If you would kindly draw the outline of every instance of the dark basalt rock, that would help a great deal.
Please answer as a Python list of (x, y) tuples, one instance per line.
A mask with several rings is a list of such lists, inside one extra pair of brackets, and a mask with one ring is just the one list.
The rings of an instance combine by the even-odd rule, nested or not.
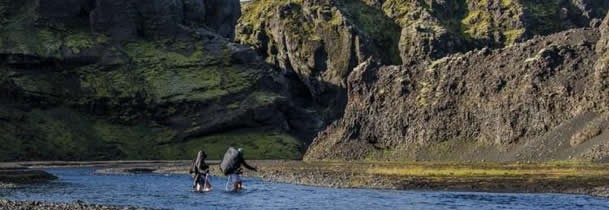
[(205, 0), (206, 14), (206, 19), (207, 25), (220, 35), (227, 38), (231, 40), (235, 38), (235, 26), (241, 14), (240, 5), (240, 0)]
[[(300, 133), (300, 128), (287, 127), (288, 119), (285, 114), (293, 106), (289, 101), (286, 81), (248, 47), (232, 43), (236, 19), (240, 16), (239, 1), (145, 0), (139, 1), (115, 0), (71, 0), (53, 1), (26, 0), (22, 1), (0, 2), (1, 20), (7, 23), (0, 26), (0, 111), (0, 130), (0, 160), (77, 160), (130, 158), (143, 159), (190, 159), (189, 149), (219, 141), (243, 141), (243, 136), (250, 137), (246, 145), (264, 150), (280, 150), (271, 147), (288, 145), (290, 149), (280, 154), (290, 158), (299, 158), (301, 143), (289, 134)], [(260, 158), (267, 154), (260, 152)]]
[(457, 53), (462, 53), (477, 49), (495, 49), (526, 41), (536, 36), (542, 36), (566, 30), (597, 24), (609, 7), (609, 1), (578, 0), (564, 1), (559, 0), (541, 1), (522, 0), (506, 1), (493, 0), (489, 1), (442, 1), (438, 0), (422, 1), (365, 1), (323, 0), (296, 2), (283, 2), (267, 0), (260, 0), (245, 4), (242, 17), (237, 28), (237, 41), (252, 46), (266, 61), (279, 69), (285, 74), (301, 81), (311, 98), (326, 124), (342, 116), (347, 96), (346, 88), (348, 76), (355, 66), (371, 57), (385, 65), (405, 64), (410, 65), (428, 65), (435, 60)]
[[(361, 159), (371, 157), (385, 150), (396, 151), (397, 158), (418, 158), (442, 160), (446, 157), (455, 159), (494, 160), (500, 161), (513, 160), (585, 159), (594, 153), (594, 159), (602, 159), (596, 148), (608, 143), (601, 131), (591, 136), (585, 145), (579, 145), (573, 148), (568, 146), (571, 135), (577, 135), (577, 131), (583, 130), (597, 122), (604, 122), (605, 116), (593, 113), (606, 113), (609, 109), (606, 88), (594, 88), (596, 84), (605, 80), (598, 77), (598, 70), (603, 69), (598, 63), (605, 51), (595, 51), (594, 43), (600, 38), (598, 30), (586, 29), (577, 29), (535, 39), (500, 50), (484, 50), (452, 55), (436, 61), (429, 65), (381, 66), (370, 61), (361, 65), (352, 72), (349, 78), (348, 93), (349, 101), (343, 118), (321, 133), (308, 150), (305, 158), (310, 160), (325, 159)], [(445, 150), (441, 145), (455, 141), (467, 145), (462, 151), (458, 145)], [(436, 156), (418, 153), (421, 148), (437, 148)], [(496, 148), (495, 153), (487, 156), (485, 152), (488, 147)], [(598, 129), (605, 130), (606, 126)]]

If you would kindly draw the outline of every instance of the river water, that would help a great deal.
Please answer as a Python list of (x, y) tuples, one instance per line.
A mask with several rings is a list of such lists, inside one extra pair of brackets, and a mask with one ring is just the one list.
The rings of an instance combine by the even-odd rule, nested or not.
[(171, 209), (350, 209), (394, 209), (417, 210), (435, 210), (454, 209), (461, 210), (522, 209), (535, 210), (548, 209), (581, 210), (609, 209), (609, 199), (605, 199), (579, 195), (549, 194), (519, 194), (456, 192), (432, 192), (358, 189), (336, 189), (264, 182), (258, 179), (244, 179), (246, 190), (239, 193), (224, 192), (224, 186), (226, 181), (224, 177), (212, 177), (211, 181), (215, 190), (208, 193), (195, 193), (190, 190), (191, 178), (187, 175), (163, 175), (153, 174), (131, 175), (97, 175), (94, 168), (72, 168), (70, 169), (48, 169), (47, 171), (59, 177), (56, 181), (41, 185), (30, 185), (15, 189), (0, 189), (0, 197), (6, 199), (63, 202), (83, 201), (87, 203), (119, 205)]

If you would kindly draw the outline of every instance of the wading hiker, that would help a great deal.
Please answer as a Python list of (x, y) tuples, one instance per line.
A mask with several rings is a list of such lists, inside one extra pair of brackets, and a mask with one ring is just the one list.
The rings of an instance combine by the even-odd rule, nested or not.
[(206, 153), (201, 150), (197, 152), (197, 156), (193, 159), (191, 167), (189, 171), (189, 173), (194, 175), (193, 185), (193, 189), (198, 192), (204, 192), (211, 191), (212, 189), (211, 185), (210, 185), (208, 177), (209, 173), (209, 167), (205, 162), (206, 157), (207, 157)]
[[(244, 152), (242, 148), (236, 149), (231, 146), (226, 152), (221, 163), (220, 164), (220, 168), (224, 175), (229, 177), (226, 185), (226, 189), (232, 191), (238, 191), (243, 189), (242, 181), (240, 175), (242, 172), (241, 165), (248, 169), (253, 171), (257, 171), (257, 169), (247, 164), (243, 156)], [(231, 181), (233, 186), (232, 190), (228, 188)]]

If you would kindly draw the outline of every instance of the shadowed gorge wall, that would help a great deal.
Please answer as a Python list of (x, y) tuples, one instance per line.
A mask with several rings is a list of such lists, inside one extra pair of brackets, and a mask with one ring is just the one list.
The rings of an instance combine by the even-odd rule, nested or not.
[(228, 145), (234, 144), (248, 149), (250, 158), (299, 158), (302, 150), (302, 139), (296, 135), (299, 128), (289, 128), (285, 112), (291, 109), (284, 78), (274, 71), (247, 48), (227, 41), (234, 35), (234, 25), (240, 14), (238, 1), (211, 1), (169, 0), (136, 1), (76, 0), (48, 1), (0, 1), (0, 119), (0, 151), (0, 160), (86, 160), (109, 159), (187, 159), (202, 147), (211, 154), (222, 153)]

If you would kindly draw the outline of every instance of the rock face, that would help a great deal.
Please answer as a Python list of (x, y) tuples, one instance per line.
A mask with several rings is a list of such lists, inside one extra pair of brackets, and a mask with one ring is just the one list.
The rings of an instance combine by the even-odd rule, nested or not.
[[(263, 0), (249, 3), (244, 7), (244, 15), (241, 19), (238, 28), (237, 40), (244, 44), (252, 45), (268, 62), (281, 69), (284, 74), (296, 81), (300, 81), (306, 89), (302, 91), (305, 96), (322, 107), (321, 114), (323, 119), (333, 119), (340, 116), (346, 102), (345, 93), (345, 80), (351, 69), (368, 57), (373, 56), (386, 59), (388, 63), (398, 62), (395, 58), (397, 54), (397, 46), (390, 45), (392, 41), (397, 41), (397, 37), (391, 37), (387, 35), (398, 35), (390, 30), (397, 30), (397, 26), (375, 10), (368, 10), (367, 5), (355, 0), (351, 4), (338, 6), (339, 2), (329, 0), (311, 1), (293, 1), (289, 3), (282, 1)], [(364, 28), (358, 28), (350, 21), (376, 21), (378, 25), (373, 32), (386, 33), (373, 38), (366, 33)], [(353, 10), (346, 10), (341, 6), (352, 7)]]
[(299, 1), (279, 1), (261, 0), (246, 5), (239, 23), (237, 41), (250, 45), (270, 63), (282, 70), (287, 74), (294, 74), (303, 82), (316, 104), (327, 109), (326, 121), (342, 115), (346, 95), (347, 77), (353, 68), (372, 56), (382, 64), (410, 64), (427, 63), (454, 53), (465, 52), (478, 48), (499, 48), (527, 40), (537, 35), (546, 35), (564, 30), (597, 24), (609, 7), (609, 2), (605, 1), (558, 0), (544, 1), (517, 0), (509, 1), (439, 1), (358, 0), (354, 1), (334, 0)]
[[(449, 141), (465, 141), (500, 153), (508, 147), (539, 137), (538, 144), (549, 143), (546, 136), (556, 133), (553, 129), (579, 116), (586, 121), (605, 118), (598, 114), (584, 115), (604, 111), (605, 74), (601, 57), (606, 50), (595, 46), (601, 34), (595, 30), (568, 30), (587, 27), (598, 27), (609, 8), (609, 1), (575, 0), (532, 1), (528, 0), (451, 1), (345, 0), (285, 1), (262, 0), (249, 3), (244, 8), (237, 30), (237, 41), (251, 46), (271, 64), (277, 67), (292, 81), (290, 90), (299, 89), (294, 81), (301, 81), (306, 89), (300, 91), (301, 95), (309, 94), (314, 102), (312, 109), (320, 111), (325, 124), (332, 124), (317, 136), (306, 157), (310, 159), (362, 159), (378, 151), (406, 151), (410, 147), (421, 147)], [(522, 150), (495, 159), (517, 159), (525, 156), (530, 147), (522, 147)], [(573, 154), (583, 156), (582, 149), (599, 142), (582, 140), (578, 136), (576, 142), (583, 142)], [(568, 32), (543, 38), (539, 37), (564, 31)]]
[(206, 17), (206, 21), (210, 27), (214, 29), (219, 34), (232, 40), (235, 36), (235, 26), (241, 14), (240, 5), (240, 0), (205, 0), (205, 6), (207, 9)]
[(608, 89), (607, 79), (609, 78), (609, 14), (604, 20), (599, 28), (602, 35), (599, 41), (596, 46), (596, 51), (600, 56), (597, 62), (595, 67), (597, 72), (597, 81), (599, 81), (598, 88), (599, 91)]
[[(482, 155), (470, 157), (466, 159), (494, 159), (498, 160), (529, 159), (568, 159), (568, 154), (574, 158), (583, 157), (608, 139), (594, 139), (607, 129), (604, 124), (595, 135), (589, 136), (590, 141), (587, 147), (569, 149), (570, 136), (581, 126), (607, 118), (593, 114), (606, 112), (608, 107), (606, 95), (607, 89), (593, 87), (600, 82), (594, 66), (605, 51), (596, 52), (595, 47), (600, 35), (596, 29), (577, 29), (535, 39), (500, 50), (482, 50), (448, 56), (429, 65), (381, 66), (370, 61), (361, 65), (350, 74), (348, 86), (349, 100), (344, 117), (319, 135), (307, 152), (306, 159), (360, 159), (374, 156), (378, 152), (390, 150), (402, 152), (402, 158), (419, 158), (423, 156), (409, 155), (426, 145), (449, 145), (442, 153), (460, 153), (464, 151), (445, 143), (456, 142), (470, 146), (467, 151), (482, 153), (481, 145), (504, 153), (491, 157)], [(561, 124), (559, 131), (563, 134), (549, 138)], [(559, 148), (564, 156), (550, 153)], [(438, 156), (429, 159), (443, 159)], [(545, 154), (540, 157), (535, 154)]]
[[(163, 37), (169, 37), (176, 34), (180, 30), (184, 30), (184, 26), (199, 27), (206, 25), (215, 32), (222, 36), (230, 39), (234, 38), (235, 27), (236, 21), (240, 15), (239, 0), (224, 1), (214, 0), (175, 0), (135, 1), (121, 0), (117, 1), (109, 0), (99, 0), (95, 2), (95, 6), (88, 5), (88, 8), (92, 8), (89, 16), (93, 32), (105, 33), (115, 40), (136, 39), (141, 36), (148, 38)], [(85, 9), (80, 4), (87, 4), (87, 1), (78, 1), (74, 0), (65, 4), (68, 9), (75, 10), (77, 16), (82, 11), (77, 8)], [(45, 10), (57, 11), (52, 7), (57, 3), (54, 2), (47, 2), (39, 7)], [(51, 4), (50, 7), (45, 4)]]
[(0, 111), (0, 160), (26, 160), (139, 159), (188, 159), (200, 149), (224, 151), (229, 144), (239, 144), (249, 149), (251, 158), (298, 158), (301, 142), (290, 134), (301, 128), (289, 126), (290, 117), (285, 114), (291, 110), (284, 78), (247, 48), (227, 41), (233, 36), (235, 22), (239, 15), (239, 1), (151, 0), (147, 1), (73, 0), (51, 1), (26, 0), (22, 1), (0, 1)]

